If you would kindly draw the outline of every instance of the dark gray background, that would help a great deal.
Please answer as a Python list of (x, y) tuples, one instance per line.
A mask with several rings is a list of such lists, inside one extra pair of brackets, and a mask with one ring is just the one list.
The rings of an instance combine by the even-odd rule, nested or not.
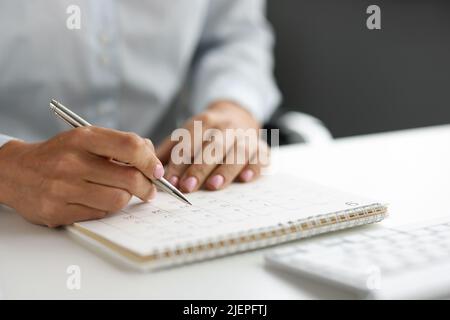
[[(450, 1), (421, 0), (413, 1), (402, 0), (382, 1), (334, 0), (268, 0), (268, 16), (274, 27), (277, 38), (276, 51), (276, 76), (284, 97), (282, 108), (293, 109), (309, 113), (322, 119), (336, 137), (439, 124), (450, 123)], [(381, 30), (367, 30), (366, 25), (366, 9), (371, 3), (381, 7)]]

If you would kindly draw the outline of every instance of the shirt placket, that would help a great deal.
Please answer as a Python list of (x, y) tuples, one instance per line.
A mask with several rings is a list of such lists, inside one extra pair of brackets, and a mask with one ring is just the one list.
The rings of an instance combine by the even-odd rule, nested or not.
[(94, 18), (91, 24), (92, 30), (90, 34), (93, 51), (92, 57), (93, 61), (92, 66), (92, 74), (93, 82), (96, 86), (92, 93), (93, 96), (86, 112), (93, 123), (99, 126), (117, 128), (119, 124), (119, 86), (120, 84), (119, 73), (117, 26), (118, 25), (115, 1), (109, 0), (97, 0), (91, 2), (92, 17)]

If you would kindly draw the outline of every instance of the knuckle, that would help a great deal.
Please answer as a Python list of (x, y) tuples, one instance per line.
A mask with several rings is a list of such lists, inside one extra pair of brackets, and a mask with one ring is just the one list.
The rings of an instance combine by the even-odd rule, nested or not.
[(111, 210), (114, 211), (119, 211), (125, 207), (128, 203), (131, 197), (131, 195), (127, 192), (122, 190), (118, 190), (114, 192), (111, 202)]
[(185, 176), (190, 176), (201, 177), (205, 176), (208, 170), (208, 167), (204, 165), (191, 165), (186, 171)]
[(69, 142), (76, 143), (81, 140), (86, 139), (89, 137), (92, 131), (90, 127), (79, 127), (69, 131)]
[(182, 170), (178, 170), (177, 167), (178, 166), (171, 165), (169, 164), (166, 169), (165, 172), (164, 176), (167, 178), (169, 178), (173, 176), (179, 176), (182, 172)]
[(56, 227), (61, 225), (60, 221), (59, 220), (59, 213), (57, 209), (57, 207), (53, 201), (46, 199), (45, 199), (41, 201), (40, 210), (40, 214), (44, 223), (49, 227)]
[(214, 138), (213, 142), (212, 142), (214, 149), (219, 150), (226, 151), (226, 146), (225, 137), (221, 138), (223, 139), (219, 138)]
[(55, 207), (53, 201), (50, 200), (46, 198), (42, 200), (40, 204), (40, 210), (43, 215), (48, 218), (53, 218), (54, 216), (54, 209)]
[(140, 186), (140, 182), (142, 178), (142, 175), (138, 170), (132, 169), (126, 171), (125, 178), (126, 183), (130, 191), (133, 191), (138, 190), (139, 186)]
[(124, 140), (126, 145), (133, 151), (137, 150), (145, 146), (145, 140), (135, 133), (129, 132), (131, 133), (126, 133), (125, 136)]
[(53, 180), (48, 182), (47, 182), (46, 186), (47, 192), (48, 195), (53, 197), (54, 196), (58, 195), (61, 189), (60, 183), (57, 181)]
[(78, 160), (77, 156), (71, 153), (65, 153), (59, 155), (55, 157), (53, 167), (54, 172), (59, 172), (57, 173), (66, 172), (72, 170), (74, 169), (72, 168), (77, 168)]
[(156, 191), (156, 187), (155, 189), (154, 185), (149, 186), (151, 187), (146, 188), (146, 191), (144, 193), (144, 198), (148, 200), (152, 199), (153, 198)]
[(151, 157), (143, 164), (144, 170), (144, 172), (153, 174), (154, 171), (158, 163), (155, 158)]
[(200, 121), (204, 123), (210, 123), (212, 121), (212, 117), (209, 112), (204, 112), (200, 114), (195, 118), (195, 121)]
[(235, 125), (233, 120), (227, 119), (222, 119), (217, 126), (217, 128), (223, 131), (227, 130), (225, 129), (230, 129), (235, 128)]
[[(203, 151), (203, 163), (211, 165), (221, 163), (226, 155), (226, 151), (227, 151), (224, 145), (221, 141), (215, 141), (208, 147), (212, 147), (211, 148), (205, 148)], [(215, 151), (210, 151), (213, 150)]]
[(154, 151), (155, 149), (154, 145), (152, 141), (149, 139), (148, 138), (144, 139), (144, 140), (149, 147)]

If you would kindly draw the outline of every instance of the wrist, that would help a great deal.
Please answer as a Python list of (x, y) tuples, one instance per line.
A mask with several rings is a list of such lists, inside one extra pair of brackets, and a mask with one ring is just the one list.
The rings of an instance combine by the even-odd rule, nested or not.
[(234, 110), (247, 113), (248, 115), (252, 114), (246, 109), (235, 102), (230, 100), (217, 100), (219, 101), (215, 101), (209, 105), (207, 109), (210, 110), (217, 110), (219, 111), (223, 110), (227, 111)]
[(224, 116), (234, 119), (246, 119), (247, 124), (251, 126), (251, 127), (260, 128), (261, 124), (248, 109), (231, 100), (219, 100), (212, 103), (208, 106), (207, 110), (220, 113)]
[(12, 201), (13, 195), (14, 185), (13, 187), (15, 172), (17, 171), (13, 168), (17, 164), (16, 157), (20, 152), (26, 144), (24, 141), (18, 140), (11, 140), (6, 143), (0, 147), (0, 204), (4, 204), (10, 206)]

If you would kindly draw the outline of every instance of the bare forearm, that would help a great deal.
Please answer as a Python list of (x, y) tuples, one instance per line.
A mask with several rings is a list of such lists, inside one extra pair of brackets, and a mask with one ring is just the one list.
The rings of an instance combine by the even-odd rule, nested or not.
[(12, 183), (12, 178), (15, 174), (14, 164), (15, 166), (14, 155), (15, 153), (19, 152), (20, 146), (24, 144), (24, 142), (17, 140), (12, 140), (0, 147), (0, 203), (10, 206), (13, 194), (14, 187)]

